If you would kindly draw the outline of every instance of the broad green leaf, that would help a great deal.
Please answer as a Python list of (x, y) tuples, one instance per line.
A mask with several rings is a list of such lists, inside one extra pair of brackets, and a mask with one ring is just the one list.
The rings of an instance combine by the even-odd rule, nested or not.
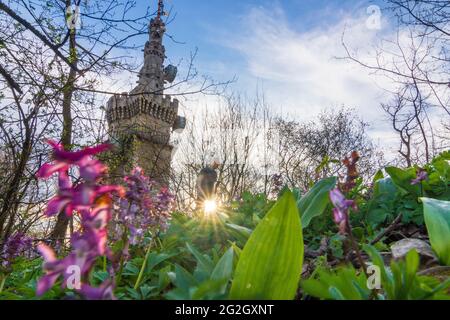
[(315, 184), (313, 188), (306, 193), (298, 202), (297, 204), (299, 212), (301, 215), (303, 228), (307, 227), (313, 218), (322, 214), (330, 202), (329, 196), (329, 192), (336, 186), (337, 178), (335, 177), (331, 177), (322, 180)]
[(133, 264), (133, 262), (129, 261), (126, 265), (123, 273), (121, 274), (128, 276), (135, 276), (139, 274), (140, 270), (137, 266)]
[(301, 283), (303, 290), (306, 294), (322, 299), (345, 300), (367, 300), (371, 292), (367, 287), (367, 279), (364, 273), (358, 272), (351, 266), (339, 267), (332, 271), (322, 267), (318, 267), (317, 272), (313, 277), (307, 280), (303, 280)]
[(411, 183), (416, 177), (416, 168), (411, 168), (404, 170), (399, 168), (393, 167), (387, 167), (385, 170), (389, 175), (396, 186), (416, 196), (420, 196), (420, 185), (412, 185)]
[(386, 200), (390, 200), (394, 199), (397, 191), (397, 187), (396, 186), (393, 182), (392, 178), (386, 177), (388, 178), (383, 178), (376, 181), (374, 185), (374, 197), (378, 198), (382, 197)]
[(162, 253), (158, 253), (152, 252), (152, 254), (151, 252), (147, 261), (146, 271), (147, 273), (152, 271), (156, 266), (165, 261), (175, 256), (177, 254), (171, 253), (173, 254)]
[(242, 249), (240, 248), (233, 242), (232, 244), (231, 242), (231, 245), (233, 249), (234, 254), (236, 255), (236, 259), (234, 259), (238, 261), (240, 258), (241, 252), (242, 254)]
[(159, 291), (163, 291), (170, 283), (171, 282), (171, 278), (169, 275), (171, 266), (166, 266), (166, 267), (159, 270), (158, 275), (158, 285)]
[(338, 289), (334, 287), (330, 287), (328, 291), (334, 300), (345, 300), (344, 296), (342, 294)]
[(226, 226), (231, 234), (237, 239), (240, 241), (246, 242), (250, 236), (252, 232), (252, 230), (248, 228), (234, 224), (228, 223), (226, 223)]
[(201, 300), (212, 299), (216, 300), (219, 298), (223, 298), (224, 292), (224, 287), (226, 287), (227, 281), (226, 279), (212, 280), (213, 279), (202, 282), (198, 287), (190, 289), (191, 300)]
[(253, 232), (240, 256), (230, 294), (230, 299), (247, 300), (261, 299), (274, 300), (289, 300), (294, 298), (296, 293), (302, 269), (304, 247), (301, 223), (294, 197), (290, 191), (286, 191), (274, 206), (267, 214)]
[(138, 291), (133, 288), (128, 288), (126, 289), (131, 297), (135, 300), (141, 300), (141, 295)]
[(221, 258), (215, 267), (211, 275), (211, 279), (213, 280), (230, 279), (233, 271), (233, 265), (234, 251), (232, 247), (230, 247)]
[(409, 292), (413, 285), (416, 277), (416, 274), (418, 270), (420, 262), (420, 258), (419, 255), (415, 249), (411, 250), (410, 250), (406, 256), (405, 261), (405, 266), (404, 279), (402, 287), (405, 293)]
[(182, 290), (186, 291), (190, 290), (188, 289), (197, 285), (197, 281), (196, 280), (187, 270), (182, 267), (176, 264), (175, 269), (174, 279), (172, 279), (172, 281), (178, 288)]
[(329, 291), (329, 286), (326, 282), (311, 278), (306, 280), (302, 280), (301, 285), (304, 292), (309, 295), (317, 298), (324, 299), (332, 299), (332, 297)]
[(384, 175), (382, 170), (378, 170), (373, 179), (372, 183), (374, 184), (379, 180), (384, 178)]
[(431, 246), (439, 258), (440, 262), (450, 267), (450, 202), (427, 198), (421, 198), (424, 206), (424, 217), (430, 240)]
[(375, 247), (368, 245), (363, 245), (363, 249), (364, 249), (371, 259), (374, 265), (379, 267), (382, 279), (382, 283), (383, 289), (387, 292), (388, 296), (393, 296), (394, 294), (394, 280), (391, 274), (386, 269), (384, 261), (382, 257)]
[(189, 251), (193, 254), (197, 261), (197, 264), (198, 268), (206, 273), (211, 273), (214, 267), (214, 265), (210, 258), (202, 254), (194, 247), (188, 243), (186, 243), (186, 245)]
[(179, 288), (175, 288), (177, 289), (174, 289), (165, 294), (165, 298), (169, 300), (188, 300), (190, 299), (190, 295), (189, 291), (186, 291)]

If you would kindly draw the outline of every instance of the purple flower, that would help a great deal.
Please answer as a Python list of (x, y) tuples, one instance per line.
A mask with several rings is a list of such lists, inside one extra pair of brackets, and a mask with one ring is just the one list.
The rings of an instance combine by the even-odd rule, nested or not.
[[(46, 212), (46, 216), (53, 216), (64, 210), (67, 216), (71, 216), (73, 211), (88, 210), (92, 207), (97, 199), (105, 194), (116, 192), (123, 196), (123, 188), (119, 186), (102, 186), (96, 185), (97, 179), (106, 172), (106, 167), (99, 161), (92, 158), (91, 155), (107, 150), (110, 147), (103, 145), (92, 148), (87, 148), (81, 151), (75, 152), (67, 152), (63, 150), (61, 145), (49, 140), (49, 144), (53, 147), (54, 158), (57, 159), (52, 163), (43, 165), (36, 175), (40, 178), (46, 179), (58, 172), (58, 184), (59, 190), (57, 195), (49, 201)], [(68, 171), (71, 165), (79, 165), (80, 176), (83, 180), (83, 183), (73, 186), (68, 175)]]
[[(46, 213), (49, 217), (63, 211), (70, 216), (75, 212), (79, 214), (82, 233), (74, 233), (71, 239), (72, 252), (63, 259), (57, 259), (54, 251), (49, 247), (43, 244), (39, 245), (38, 250), (44, 258), (43, 268), (46, 274), (37, 282), (37, 295), (40, 296), (52, 288), (59, 278), (63, 278), (62, 287), (66, 289), (68, 278), (72, 275), (71, 271), (74, 266), (80, 271), (80, 288), (73, 288), (82, 294), (86, 293), (85, 297), (89, 299), (94, 289), (90, 290), (88, 284), (81, 282), (88, 279), (88, 275), (94, 266), (96, 259), (101, 256), (111, 257), (111, 252), (107, 245), (107, 227), (112, 215), (112, 205), (111, 194), (116, 193), (123, 197), (125, 191), (122, 187), (111, 185), (98, 185), (98, 180), (106, 171), (106, 167), (99, 161), (92, 158), (91, 156), (110, 148), (104, 145), (75, 152), (68, 152), (63, 150), (62, 146), (50, 140), (53, 150), (55, 161), (50, 164), (46, 164), (38, 171), (38, 176), (42, 178), (49, 178), (53, 173), (58, 173), (58, 182), (59, 190), (57, 195), (49, 202)], [(68, 171), (71, 166), (78, 166), (80, 175), (78, 184), (73, 185), (68, 175)], [(105, 284), (103, 297), (112, 298), (112, 288), (109, 292), (106, 288), (112, 287)]]
[(411, 181), (411, 185), (417, 185), (424, 181), (428, 179), (428, 175), (426, 171), (422, 169), (419, 169), (417, 173), (416, 178)]
[(333, 211), (333, 215), (335, 223), (339, 226), (340, 233), (345, 234), (347, 230), (347, 226), (349, 218), (349, 209), (351, 208), (356, 211), (357, 207), (355, 201), (351, 200), (347, 200), (340, 190), (336, 188), (330, 192), (330, 198), (333, 205), (334, 206)]
[(71, 268), (76, 267), (80, 270), (80, 280), (87, 277), (95, 262), (98, 256), (100, 256), (99, 245), (96, 237), (92, 234), (85, 234), (82, 235), (78, 234), (74, 234), (71, 239), (72, 247), (72, 251), (69, 255), (62, 259), (58, 260), (55, 253), (51, 248), (44, 244), (39, 244), (38, 249), (44, 259), (43, 269), (47, 273), (38, 281), (37, 288), (37, 295), (40, 296), (52, 288), (58, 279), (63, 277), (62, 288), (66, 288), (68, 277), (72, 275)]
[(105, 281), (100, 287), (96, 288), (90, 286), (85, 284), (82, 284), (80, 292), (86, 299), (91, 300), (115, 300), (115, 298), (113, 292), (114, 287), (112, 281)]
[(130, 238), (130, 244), (133, 245), (137, 245), (140, 241), (144, 235), (145, 231), (141, 228), (135, 228), (133, 225), (129, 226)]
[[(63, 171), (67, 171), (71, 165), (86, 166), (86, 162), (89, 162), (90, 157), (108, 150), (110, 147), (110, 145), (104, 144), (94, 147), (88, 147), (76, 152), (65, 151), (62, 145), (52, 140), (48, 140), (47, 143), (50, 144), (53, 149), (54, 162), (46, 164), (40, 168), (37, 174), (39, 178), (47, 178), (51, 176), (55, 173)], [(99, 162), (94, 163), (99, 167)], [(106, 168), (103, 165), (102, 168)]]
[(61, 269), (60, 265), (53, 250), (49, 247), (44, 244), (40, 244), (38, 247), (38, 250), (44, 258), (44, 262), (43, 269), (48, 273), (44, 276), (38, 280), (36, 292), (37, 296), (41, 296), (42, 295), (53, 287), (54, 283), (55, 283), (62, 272), (64, 272), (65, 268)]
[(32, 247), (32, 239), (28, 237), (21, 233), (16, 233), (8, 238), (5, 242), (3, 248), (2, 252), (0, 252), (1, 267), (9, 268), (14, 260), (18, 257), (30, 251)]
[[(130, 175), (124, 178), (127, 188), (125, 197), (120, 200), (114, 223), (116, 224), (114, 228), (116, 239), (122, 237), (124, 233), (128, 233), (131, 245), (136, 245), (141, 242), (147, 231), (152, 231), (156, 233), (167, 230), (170, 221), (172, 208), (175, 197), (169, 192), (168, 188), (161, 188), (157, 193), (154, 189), (156, 184), (144, 175), (143, 170), (138, 167), (132, 171)], [(118, 227), (118, 223), (122, 228)]]

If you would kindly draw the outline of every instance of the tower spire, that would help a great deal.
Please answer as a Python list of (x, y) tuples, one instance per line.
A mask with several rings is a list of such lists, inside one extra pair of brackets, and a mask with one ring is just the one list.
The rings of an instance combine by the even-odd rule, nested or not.
[(166, 30), (165, 24), (162, 18), (164, 14), (164, 0), (158, 0), (158, 8), (156, 17), (152, 18), (149, 25), (149, 39), (145, 45), (144, 54), (144, 64), (139, 74), (138, 86), (133, 91), (133, 93), (140, 92), (156, 92), (161, 95), (162, 95), (164, 87), (164, 71), (165, 49), (163, 43), (163, 37)]
[(158, 5), (157, 18), (160, 19), (161, 19), (161, 18), (164, 14), (164, 1), (162, 0), (158, 0)]
[[(114, 175), (121, 175), (130, 167), (140, 166), (157, 181), (157, 185), (167, 185), (170, 177), (170, 167), (173, 149), (170, 139), (173, 132), (184, 128), (186, 121), (183, 117), (178, 116), (178, 100), (164, 94), (164, 83), (173, 83), (178, 69), (172, 65), (164, 66), (165, 56), (165, 49), (163, 43), (166, 28), (164, 20), (164, 0), (158, 0), (158, 8), (156, 13), (152, 18), (149, 24), (149, 37), (144, 48), (144, 62), (138, 76), (138, 85), (128, 94), (115, 95), (110, 98), (107, 107), (107, 116), (110, 139), (122, 147), (118, 150), (124, 150), (127, 155), (119, 164)], [(156, 0), (151, 0), (153, 5), (156, 4)]]

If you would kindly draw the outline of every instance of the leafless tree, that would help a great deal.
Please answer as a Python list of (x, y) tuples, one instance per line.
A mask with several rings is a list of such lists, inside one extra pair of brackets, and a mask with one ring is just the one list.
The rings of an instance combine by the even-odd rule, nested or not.
[[(139, 66), (135, 60), (136, 52), (146, 41), (133, 41), (137, 37), (148, 36), (148, 23), (154, 12), (148, 9), (136, 15), (136, 1), (128, 0), (89, 1), (81, 0), (64, 0), (34, 1), (10, 0), (0, 2), (0, 84), (6, 89), (0, 101), (3, 115), (1, 120), (3, 158), (8, 160), (6, 166), (14, 166), (5, 178), (4, 190), (0, 204), (0, 242), (16, 228), (21, 210), (27, 210), (25, 206), (17, 209), (25, 200), (40, 205), (53, 191), (44, 184), (36, 182), (34, 175), (39, 165), (48, 160), (48, 149), (43, 143), (43, 138), (51, 138), (61, 142), (66, 149), (100, 142), (106, 138), (104, 112), (100, 107), (100, 100), (118, 92), (100, 89), (105, 78), (121, 73), (136, 74)], [(201, 78), (194, 66), (195, 51), (188, 60), (185, 75), (182, 79), (170, 87), (174, 94), (214, 93), (229, 82), (217, 83), (206, 77)], [(52, 239), (64, 238), (70, 220), (61, 212), (50, 235)], [(46, 192), (29, 188), (34, 184), (38, 188), (45, 185)], [(168, 24), (173, 20), (170, 14), (167, 18)], [(30, 207), (30, 212), (39, 212)], [(22, 225), (29, 225), (28, 220)]]
[(232, 96), (222, 100), (226, 102), (213, 110), (207, 110), (196, 119), (192, 119), (182, 137), (175, 155), (172, 183), (176, 191), (180, 210), (195, 208), (197, 176), (201, 169), (216, 161), (220, 163), (218, 170), (218, 193), (222, 201), (226, 202), (240, 196), (245, 190), (256, 193), (263, 192), (270, 196), (276, 196), (275, 190), (280, 183), (308, 190), (313, 183), (323, 178), (339, 174), (345, 169), (341, 161), (353, 151), (360, 151), (362, 158), (359, 165), (362, 177), (369, 180), (383, 161), (382, 154), (378, 152), (366, 133), (368, 125), (357, 117), (354, 110), (342, 109), (335, 111), (324, 111), (317, 120), (304, 123), (293, 121), (275, 113), (265, 102), (263, 98), (258, 98), (251, 104), (240, 97)]
[(281, 173), (288, 185), (308, 190), (312, 184), (322, 178), (337, 175), (344, 169), (341, 160), (348, 156), (352, 151), (358, 151), (362, 157), (359, 163), (360, 173), (366, 180), (372, 178), (375, 169), (383, 160), (382, 156), (376, 149), (366, 132), (368, 124), (359, 119), (354, 110), (342, 108), (336, 111), (323, 111), (317, 119), (306, 123), (299, 123), (295, 121), (288, 121), (278, 118), (277, 127), (280, 132), (281, 140), (282, 169)]
[(274, 142), (270, 135), (273, 124), (273, 116), (262, 97), (250, 103), (240, 96), (228, 96), (220, 99), (222, 103), (214, 110), (207, 109), (190, 120), (184, 134), (180, 139), (175, 155), (172, 182), (177, 193), (180, 208), (194, 208), (196, 196), (196, 181), (200, 170), (215, 161), (219, 163), (218, 174), (218, 193), (223, 201), (228, 201), (240, 196), (244, 191), (265, 192), (270, 191), (271, 178), (273, 169), (278, 170), (275, 159), (269, 156), (271, 150), (268, 150)]
[[(384, 39), (375, 47), (374, 62), (365, 61), (358, 56), (355, 50), (351, 50), (346, 44), (343, 37), (343, 46), (346, 51), (346, 59), (352, 61), (377, 74), (387, 77), (394, 85), (395, 89), (387, 89), (393, 97), (391, 102), (381, 106), (389, 117), (394, 129), (399, 135), (401, 145), (400, 154), (408, 165), (419, 162), (429, 161), (432, 156), (447, 146), (450, 140), (445, 124), (450, 121), (450, 98), (449, 39), (448, 22), (450, 18), (449, 1), (386, 0), (386, 15), (391, 13), (391, 18), (398, 22), (396, 37), (392, 39)], [(414, 152), (420, 157), (412, 160), (412, 144), (418, 147)], [(439, 123), (434, 119), (439, 117), (442, 123), (441, 128)], [(413, 139), (416, 135), (420, 133), (420, 139)]]
[(415, 84), (406, 86), (397, 92), (390, 103), (383, 103), (382, 107), (388, 116), (392, 124), (393, 129), (398, 133), (400, 140), (400, 146), (398, 152), (405, 162), (405, 164), (409, 167), (415, 164), (421, 164), (422, 160), (428, 162), (435, 154), (436, 150), (440, 149), (435, 146), (435, 138), (433, 129), (428, 117), (428, 110), (430, 106), (427, 102), (428, 97), (423, 97), (421, 92)]

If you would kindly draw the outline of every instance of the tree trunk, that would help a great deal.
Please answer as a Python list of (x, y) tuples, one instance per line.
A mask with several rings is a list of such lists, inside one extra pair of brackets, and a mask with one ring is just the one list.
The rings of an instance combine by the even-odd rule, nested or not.
[[(75, 68), (71, 68), (70, 70), (68, 79), (63, 91), (63, 104), (62, 108), (63, 118), (63, 127), (61, 139), (62, 144), (66, 150), (70, 150), (72, 143), (72, 136), (73, 120), (71, 110), (72, 100), (75, 89), (74, 89), (77, 73)], [(52, 242), (55, 243), (59, 240), (64, 241), (69, 223), (70, 219), (63, 210), (59, 214), (54, 228), (50, 236)], [(78, 60), (76, 49), (76, 29), (72, 28), (70, 31), (70, 40), (69, 47), (70, 57), (69, 59), (76, 68)], [(71, 7), (71, 0), (66, 0), (66, 8)]]
[(32, 132), (27, 123), (25, 123), (26, 129), (26, 135), (25, 140), (22, 147), (22, 151), (18, 165), (15, 169), (13, 178), (10, 185), (5, 193), (4, 202), (0, 212), (0, 244), (2, 239), (6, 238), (9, 235), (4, 232), (12, 228), (4, 228), (9, 217), (10, 221), (9, 225), (11, 225), (14, 221), (15, 210), (11, 210), (17, 207), (17, 196), (22, 178), (25, 172), (27, 163), (29, 159), (31, 153), (32, 143)]

